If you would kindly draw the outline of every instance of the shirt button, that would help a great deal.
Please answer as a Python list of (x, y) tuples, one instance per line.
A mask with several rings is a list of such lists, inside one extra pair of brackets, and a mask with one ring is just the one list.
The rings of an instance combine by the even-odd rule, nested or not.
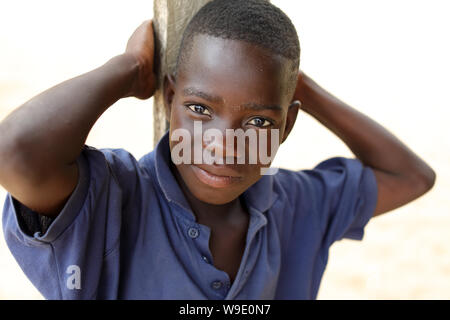
[(199, 236), (199, 232), (198, 229), (192, 227), (188, 229), (188, 234), (190, 238), (194, 239), (198, 237)]
[(206, 256), (202, 256), (202, 258), (204, 261), (204, 262), (209, 264), (209, 261), (207, 257)]
[(223, 284), (221, 281), (213, 281), (211, 285), (213, 289), (218, 290), (221, 288), (222, 288)]

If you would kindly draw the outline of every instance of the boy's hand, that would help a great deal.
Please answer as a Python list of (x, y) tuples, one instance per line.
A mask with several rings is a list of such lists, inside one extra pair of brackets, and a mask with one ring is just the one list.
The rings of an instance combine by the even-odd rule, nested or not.
[(134, 80), (130, 95), (140, 99), (146, 99), (152, 96), (156, 89), (156, 76), (154, 70), (154, 34), (152, 20), (147, 20), (142, 23), (134, 32), (128, 41), (125, 53), (134, 57), (137, 61), (139, 65), (139, 71)]

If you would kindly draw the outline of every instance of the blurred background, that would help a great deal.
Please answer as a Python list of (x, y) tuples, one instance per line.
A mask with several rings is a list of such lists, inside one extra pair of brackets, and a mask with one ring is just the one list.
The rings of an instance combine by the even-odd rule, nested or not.
[[(366, 228), (363, 241), (342, 240), (332, 246), (328, 265), (318, 294), (318, 299), (450, 299), (450, 144), (449, 113), (450, 35), (449, 2), (445, 0), (384, 0), (380, 1), (332, 0), (299, 1), (273, 0), (272, 2), (286, 12), (296, 25), (302, 49), (301, 68), (327, 90), (385, 126), (434, 168), (437, 173), (436, 185), (428, 194), (401, 208), (371, 220)], [(153, 4), (150, 0), (106, 1), (68, 0), (64, 1), (48, 0), (34, 1), (16, 0), (2, 3), (0, 13), (0, 119), (35, 95), (65, 80), (99, 67), (112, 57), (123, 52), (129, 37), (141, 22), (152, 17)], [(129, 150), (137, 159), (152, 150), (152, 99), (144, 101), (128, 98), (119, 101), (100, 118), (89, 135), (87, 144), (98, 148), (113, 147)], [(305, 113), (300, 113), (292, 134), (280, 149), (275, 165), (293, 170), (308, 169), (327, 158), (335, 156), (354, 157), (348, 148), (330, 132)], [(40, 294), (27, 279), (7, 248), (4, 238), (0, 233), (0, 299), (43, 299)], [(0, 186), (1, 205), (7, 193)]]

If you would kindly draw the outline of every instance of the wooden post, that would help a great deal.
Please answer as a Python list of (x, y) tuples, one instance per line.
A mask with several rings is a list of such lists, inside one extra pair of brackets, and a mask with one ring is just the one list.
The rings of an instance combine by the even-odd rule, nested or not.
[(201, 7), (211, 0), (154, 0), (154, 16), (153, 20), (156, 37), (156, 48), (155, 52), (158, 78), (158, 88), (154, 96), (154, 108), (153, 113), (154, 117), (153, 121), (154, 127), (154, 146), (158, 142), (161, 137), (168, 129), (169, 125), (165, 115), (163, 100), (162, 88), (164, 75), (173, 72), (176, 62), (182, 35), (191, 18), (196, 14)]
[(163, 79), (165, 75), (173, 72), (176, 62), (182, 35), (189, 21), (198, 11), (198, 10), (210, 0), (154, 0), (154, 16), (153, 20), (156, 37), (156, 48), (155, 55), (159, 58), (157, 62), (158, 78), (158, 89), (154, 96), (154, 108), (153, 113), (154, 117), (153, 121), (154, 127), (154, 146), (168, 128), (168, 122), (165, 116), (162, 91)]

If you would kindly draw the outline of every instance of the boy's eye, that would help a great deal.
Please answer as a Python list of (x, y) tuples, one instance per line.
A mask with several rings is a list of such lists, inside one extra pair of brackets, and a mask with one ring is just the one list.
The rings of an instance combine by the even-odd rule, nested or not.
[(247, 123), (249, 124), (258, 127), (266, 127), (272, 125), (272, 122), (269, 121), (263, 118), (253, 118)]
[(194, 112), (203, 115), (210, 115), (210, 114), (209, 110), (205, 107), (201, 105), (196, 105), (194, 104), (186, 106)]

